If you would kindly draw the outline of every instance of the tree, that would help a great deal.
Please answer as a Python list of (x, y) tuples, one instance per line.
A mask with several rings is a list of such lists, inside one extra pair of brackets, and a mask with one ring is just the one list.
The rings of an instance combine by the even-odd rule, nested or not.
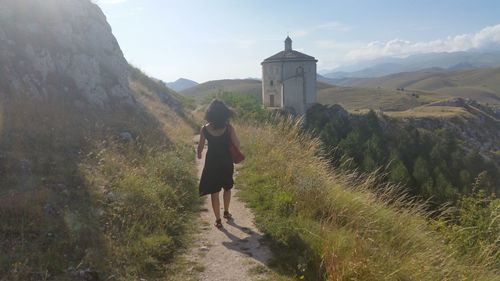
[(344, 139), (339, 143), (339, 147), (343, 153), (350, 157), (352, 157), (357, 165), (359, 166), (360, 165), (363, 158), (363, 150), (364, 144), (362, 139), (360, 130), (359, 129), (355, 129), (347, 135), (345, 139)]
[(405, 185), (406, 186), (410, 181), (410, 175), (406, 167), (402, 161), (398, 158), (396, 158), (392, 160), (389, 176), (389, 180), (394, 183), (399, 184)]
[(456, 189), (453, 186), (449, 180), (444, 174), (439, 167), (436, 167), (435, 172), (434, 170), (435, 178), (435, 183), (434, 187), (435, 187), (434, 193), (437, 195), (440, 200), (441, 201), (445, 201), (454, 197), (457, 193)]
[(427, 181), (431, 176), (431, 175), (428, 168), (429, 166), (428, 162), (422, 156), (418, 156), (414, 163), (413, 168), (413, 172), (412, 174), (418, 184), (421, 184)]

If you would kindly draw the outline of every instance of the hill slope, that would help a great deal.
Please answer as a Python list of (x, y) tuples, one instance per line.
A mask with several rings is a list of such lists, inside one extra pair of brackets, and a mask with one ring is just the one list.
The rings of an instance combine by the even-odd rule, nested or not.
[(319, 90), (317, 94), (317, 101), (322, 104), (328, 105), (339, 104), (347, 109), (356, 111), (364, 109), (371, 109), (387, 111), (399, 111), (409, 109), (432, 102), (450, 98), (451, 96), (444, 93), (436, 93), (419, 90), (400, 91), (395, 89), (354, 87), (333, 86)]
[(184, 96), (194, 99), (198, 103), (209, 97), (211, 94), (215, 94), (221, 92), (232, 92), (244, 94), (254, 96), (260, 100), (262, 88), (261, 81), (257, 80), (249, 79), (227, 79), (223, 80), (219, 80), (209, 81), (198, 85), (180, 92)]
[(88, 0), (4, 0), (0, 15), (0, 222), (0, 280), (104, 280), (111, 278), (123, 280), (139, 276), (147, 278), (163, 272), (178, 248), (184, 244), (187, 216), (194, 212), (196, 204), (195, 173), (189, 141), (193, 131), (183, 98), (128, 65), (102, 11)]
[(195, 86), (199, 84), (199, 83), (196, 82), (188, 79), (183, 78), (179, 78), (179, 79), (173, 82), (171, 82), (165, 83), (168, 88), (173, 90), (176, 91), (181, 91)]
[(495, 280), (498, 270), (487, 267), (497, 261), (480, 257), (462, 258), (454, 248), (444, 242), (444, 237), (432, 227), (420, 205), (401, 195), (392, 187), (379, 183), (374, 174), (367, 178), (332, 170), (322, 151), (320, 142), (301, 132), (295, 124), (288, 122), (278, 123), (255, 126), (242, 125), (238, 127), (247, 157), (245, 164), (239, 172), (241, 195), (255, 211), (257, 224), (270, 238), (274, 252), (277, 258), (275, 264), (278, 270), (286, 272), (296, 279), (314, 280)]
[(336, 83), (341, 86), (369, 88), (380, 88), (392, 90), (403, 88), (409, 90), (419, 90), (431, 92), (441, 95), (455, 97), (470, 98), (480, 102), (498, 106), (500, 105), (500, 68), (486, 68), (482, 69), (478, 69), (462, 71), (444, 71), (440, 69), (431, 69), (414, 72), (399, 73), (377, 78), (351, 79), (346, 79)]
[[(262, 98), (262, 85), (260, 80), (248, 79), (237, 79), (231, 80), (227, 79), (225, 80), (217, 80), (206, 82), (182, 91), (179, 93), (185, 96), (193, 99), (198, 103), (209, 97), (213, 94), (216, 94), (222, 92), (228, 92), (239, 93), (252, 96), (256, 98), (260, 101)], [(332, 87), (332, 85), (325, 82), (319, 81), (317, 83), (317, 88), (318, 90)]]

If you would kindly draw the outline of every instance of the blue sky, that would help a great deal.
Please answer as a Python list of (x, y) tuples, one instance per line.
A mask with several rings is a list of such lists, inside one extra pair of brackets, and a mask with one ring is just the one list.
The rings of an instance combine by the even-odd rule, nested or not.
[(94, 0), (103, 10), (128, 61), (142, 69), (150, 75), (166, 81), (172, 81), (184, 77), (200, 82), (218, 79), (260, 77), (262, 60), (282, 50), (285, 37), (289, 34), (293, 41), (294, 49), (317, 57), (319, 70), (330, 69), (364, 60), (387, 56), (402, 57), (419, 53), (468, 50), (487, 48), (500, 49), (500, 1), (492, 0), (419, 0), (332, 0), (328, 1), (240, 0), (186, 0), (182, 1), (160, 0)]

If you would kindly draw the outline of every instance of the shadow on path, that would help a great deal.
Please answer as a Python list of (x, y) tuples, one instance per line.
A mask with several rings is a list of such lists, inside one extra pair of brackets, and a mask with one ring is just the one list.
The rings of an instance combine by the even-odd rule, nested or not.
[[(225, 227), (220, 230), (223, 233), (232, 241), (228, 242), (222, 242), (223, 246), (231, 250), (236, 251), (256, 260), (257, 261), (263, 264), (267, 264), (268, 260), (268, 256), (265, 252), (258, 250), (262, 247), (266, 247), (263, 244), (264, 239), (263, 235), (260, 234), (253, 231), (249, 228), (238, 225), (233, 219), (226, 221), (226, 226), (229, 226), (229, 228)], [(240, 238), (235, 235), (231, 232), (232, 229), (243, 232), (249, 236), (244, 238)]]

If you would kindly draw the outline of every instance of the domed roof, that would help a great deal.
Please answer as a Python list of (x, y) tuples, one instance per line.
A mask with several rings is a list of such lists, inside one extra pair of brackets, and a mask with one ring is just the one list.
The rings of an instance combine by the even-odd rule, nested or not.
[(294, 50), (292, 50), (292, 41), (291, 39), (288, 35), (285, 40), (285, 50), (278, 53), (270, 57), (265, 59), (262, 63), (276, 62), (289, 61), (318, 61), (313, 57)]
[(263, 62), (264, 63), (270, 62), (289, 61), (318, 61), (312, 56), (310, 56), (300, 52), (293, 50), (289, 51), (282, 51), (270, 57), (266, 58)]

